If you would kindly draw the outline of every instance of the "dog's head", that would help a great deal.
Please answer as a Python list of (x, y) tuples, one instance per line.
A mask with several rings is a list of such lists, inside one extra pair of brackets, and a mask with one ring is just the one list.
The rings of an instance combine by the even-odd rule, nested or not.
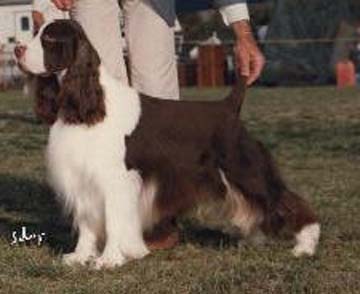
[(15, 49), (15, 54), (20, 67), (25, 71), (35, 75), (48, 75), (54, 73), (58, 73), (64, 70), (69, 69), (73, 66), (83, 65), (89, 69), (90, 66), (98, 67), (100, 63), (100, 58), (88, 40), (82, 28), (77, 22), (70, 20), (57, 20), (44, 25), (36, 36), (27, 44), (19, 44)]
[(102, 89), (99, 82), (99, 73), (100, 59), (80, 25), (76, 22), (71, 20), (57, 20), (43, 26), (33, 40), (26, 44), (19, 44), (15, 49), (15, 55), (18, 61), (19, 66), (23, 71), (36, 76), (41, 80), (45, 79), (49, 82), (39, 82), (40, 87), (35, 91), (37, 96), (36, 111), (39, 116), (49, 123), (53, 123), (60, 115), (64, 122), (75, 124), (84, 123), (90, 125), (100, 121), (105, 117), (105, 108)]

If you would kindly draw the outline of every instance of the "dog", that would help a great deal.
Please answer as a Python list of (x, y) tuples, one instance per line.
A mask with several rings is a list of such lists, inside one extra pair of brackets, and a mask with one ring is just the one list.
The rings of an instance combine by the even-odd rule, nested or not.
[(80, 25), (73, 20), (58, 20), (45, 25), (29, 44), (16, 46), (15, 52), (19, 65), (23, 70), (39, 77), (35, 111), (40, 118), (51, 126), (46, 155), (49, 180), (65, 209), (72, 216), (74, 227), (79, 232), (78, 241), (74, 252), (63, 256), (65, 264), (84, 264), (91, 261), (96, 268), (120, 266), (129, 260), (142, 258), (149, 253), (143, 237), (144, 232), (150, 231), (162, 221), (172, 219), (205, 203), (216, 203), (214, 217), (225, 219), (242, 235), (250, 237), (259, 232), (266, 234), (276, 233), (285, 226), (294, 234), (296, 244), (292, 251), (295, 256), (314, 255), (319, 240), (320, 226), (316, 215), (305, 200), (288, 189), (281, 177), (270, 154), (262, 144), (251, 137), (239, 117), (246, 86), (245, 77), (240, 78), (230, 94), (222, 101), (204, 102), (174, 101), (158, 99), (144, 95), (115, 79), (108, 73)]

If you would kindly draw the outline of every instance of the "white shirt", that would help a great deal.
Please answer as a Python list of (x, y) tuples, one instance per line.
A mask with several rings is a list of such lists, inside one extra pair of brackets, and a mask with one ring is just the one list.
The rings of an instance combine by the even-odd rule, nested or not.
[(36, 11), (42, 14), (44, 18), (44, 21), (47, 22), (51, 21), (55, 19), (68, 19), (69, 17), (69, 13), (58, 9), (55, 5), (51, 0), (33, 0), (33, 11)]
[(220, 12), (222, 16), (223, 20), (226, 25), (229, 25), (237, 21), (245, 20), (249, 20), (249, 15), (248, 8), (246, 3), (238, 3), (236, 4), (228, 5), (220, 8)]

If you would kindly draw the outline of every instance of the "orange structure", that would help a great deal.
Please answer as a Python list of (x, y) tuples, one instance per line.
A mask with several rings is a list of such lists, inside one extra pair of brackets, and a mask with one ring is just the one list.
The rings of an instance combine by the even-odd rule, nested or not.
[(224, 86), (225, 55), (224, 46), (220, 45), (203, 45), (199, 47), (199, 51), (197, 71), (197, 78), (199, 87), (209, 87)]
[(351, 87), (356, 85), (356, 72), (354, 63), (350, 60), (349, 59), (345, 59), (340, 61), (336, 64), (336, 72), (337, 86), (338, 88)]

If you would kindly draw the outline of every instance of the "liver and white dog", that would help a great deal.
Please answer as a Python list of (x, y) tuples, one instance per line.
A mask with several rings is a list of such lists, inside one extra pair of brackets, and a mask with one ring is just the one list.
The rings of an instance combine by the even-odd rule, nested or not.
[(101, 60), (79, 25), (72, 20), (59, 20), (46, 25), (27, 46), (18, 46), (15, 53), (21, 68), (40, 77), (42, 82), (37, 91), (36, 112), (45, 121), (51, 125), (47, 153), (48, 172), (51, 184), (65, 208), (72, 215), (79, 237), (75, 251), (64, 256), (64, 261), (69, 264), (93, 261), (96, 267), (110, 267), (124, 264), (129, 259), (140, 258), (149, 253), (142, 234), (159, 223), (173, 218), (204, 203), (215, 202), (218, 208), (215, 217), (229, 220), (234, 227), (246, 237), (260, 231), (267, 233), (276, 232), (284, 225), (288, 226), (296, 238), (296, 245), (292, 252), (297, 256), (314, 254), (320, 236), (320, 227), (314, 213), (303, 199), (288, 189), (279, 174), (270, 155), (262, 144), (251, 137), (238, 117), (245, 93), (245, 84), (242, 78), (227, 99), (215, 102), (193, 102), (161, 100), (143, 95), (112, 77), (102, 65)]

